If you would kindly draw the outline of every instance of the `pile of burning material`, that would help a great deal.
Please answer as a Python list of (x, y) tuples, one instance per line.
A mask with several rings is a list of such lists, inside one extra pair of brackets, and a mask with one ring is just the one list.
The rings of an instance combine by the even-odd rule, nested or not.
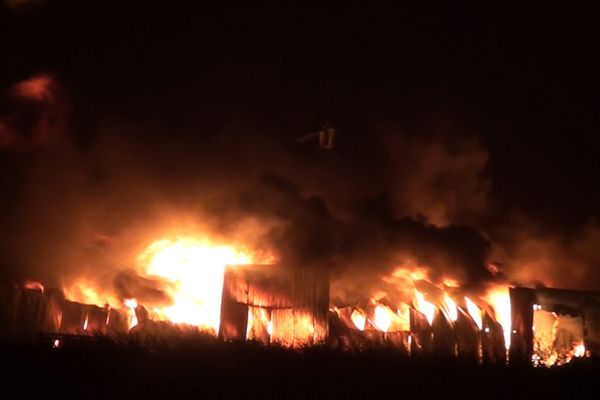
[(225, 270), (221, 308), (221, 319), (219, 337), (226, 340), (254, 340), (266, 343), (276, 343), (284, 346), (295, 347), (323, 343), (328, 339), (329, 281), (328, 276), (321, 271), (309, 268), (288, 269), (279, 265), (230, 265)]

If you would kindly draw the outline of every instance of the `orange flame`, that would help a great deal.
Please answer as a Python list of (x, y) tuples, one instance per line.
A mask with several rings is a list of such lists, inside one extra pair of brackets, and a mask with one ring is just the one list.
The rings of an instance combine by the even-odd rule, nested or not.
[(471, 300), (467, 297), (465, 297), (465, 299), (467, 311), (469, 315), (481, 331), (482, 327), (482, 315), (481, 311), (477, 305)]
[(378, 304), (375, 309), (374, 314), (374, 325), (380, 330), (387, 333), (392, 323), (393, 312), (387, 307), (381, 304)]
[(436, 307), (430, 302), (426, 301), (422, 293), (416, 290), (414, 305), (417, 310), (425, 316), (430, 325), (432, 325), (435, 309)]
[(113, 295), (108, 293), (105, 293), (103, 289), (98, 289), (95, 284), (84, 279), (82, 279), (64, 288), (65, 297), (71, 301), (74, 301), (86, 304), (94, 304), (100, 306), (108, 305), (112, 307), (121, 303), (119, 299)]
[(270, 319), (267, 325), (267, 331), (270, 337), (271, 336), (273, 335), (273, 321), (271, 320)]
[[(246, 335), (246, 339), (252, 340), (253, 339), (266, 340), (270, 341), (273, 334), (273, 323), (268, 309), (260, 307), (248, 307), (248, 314)], [(265, 329), (270, 337), (268, 338), (264, 338), (263, 333)]]
[(400, 304), (396, 311), (396, 315), (398, 316), (398, 326), (399, 330), (406, 331), (410, 331), (410, 307), (406, 304)]
[(365, 329), (366, 319), (366, 315), (357, 309), (354, 309), (351, 315), (351, 319), (354, 324), (356, 328), (362, 331)]
[(130, 329), (134, 327), (138, 324), (138, 320), (135, 311), (138, 305), (138, 304), (136, 299), (132, 298), (133, 299), (126, 299), (124, 300), (124, 304), (127, 308), (128, 310), (127, 314), (128, 318), (128, 328)]
[(186, 237), (175, 240), (162, 240), (152, 243), (140, 257), (140, 261), (145, 265), (145, 274), (152, 277), (161, 277), (172, 285), (166, 286), (166, 292), (172, 297), (172, 305), (160, 309), (160, 313), (164, 318), (176, 323), (185, 323), (197, 326), (203, 330), (217, 332), (219, 328), (221, 300), (225, 266), (229, 264), (246, 264), (252, 261), (250, 257), (242, 252), (230, 246), (213, 244), (210, 241)]
[(447, 294), (445, 294), (444, 299), (445, 306), (449, 319), (453, 322), (457, 321), (458, 315), (458, 309), (456, 304), (452, 298)]
[(506, 350), (509, 349), (511, 341), (511, 331), (512, 327), (511, 316), (511, 305), (508, 287), (500, 287), (492, 290), (488, 295), (488, 300), (494, 310), (496, 321), (502, 326)]
[(584, 344), (583, 343), (579, 343), (581, 344), (576, 345), (573, 353), (574, 357), (584, 357), (586, 354), (586, 349)]

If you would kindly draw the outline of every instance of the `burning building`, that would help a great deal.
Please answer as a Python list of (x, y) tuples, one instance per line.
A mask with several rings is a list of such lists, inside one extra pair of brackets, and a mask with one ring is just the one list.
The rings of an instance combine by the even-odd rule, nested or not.
[(329, 283), (327, 275), (316, 269), (305, 268), (299, 269), (288, 269), (275, 265), (239, 265), (226, 267), (221, 308), (221, 322), (219, 337), (226, 339), (255, 339), (266, 343), (270, 342), (290, 346), (306, 345), (324, 343), (328, 336)]
[(64, 291), (45, 287), (36, 282), (5, 286), (0, 291), (0, 336), (7, 338), (31, 337), (41, 333), (54, 338), (135, 333), (157, 335), (184, 327), (207, 333), (226, 341), (253, 341), (293, 348), (321, 345), (352, 351), (379, 346), (387, 346), (413, 356), (456, 357), (486, 363), (524, 362), (547, 366), (564, 364), (575, 358), (600, 352), (600, 294), (592, 292), (539, 288), (511, 287), (497, 283), (477, 290), (463, 288), (452, 279), (435, 284), (425, 269), (402, 267), (395, 270), (388, 279), (387, 292), (365, 294), (355, 303), (343, 303), (331, 294), (329, 269), (312, 266), (291, 266), (276, 260), (271, 262), (252, 262), (261, 259), (256, 254), (209, 241), (185, 237), (174, 240), (161, 240), (153, 243), (140, 254), (137, 273), (117, 281), (122, 292), (103, 297), (108, 291), (81, 281)]
[(108, 306), (102, 307), (91, 304), (85, 304), (67, 300), (61, 290), (44, 287), (38, 284), (34, 287), (29, 285), (21, 287), (11, 285), (0, 288), (0, 337), (14, 339), (39, 334), (92, 335), (108, 335), (127, 332), (126, 316), (123, 312)]
[[(323, 344), (352, 351), (375, 346), (390, 346), (413, 356), (459, 357), (485, 363), (526, 362), (544, 366), (561, 365), (575, 358), (598, 353), (600, 340), (600, 297), (599, 293), (545, 288), (499, 287), (474, 300), (460, 295), (458, 290), (445, 290), (430, 283), (416, 282), (413, 302), (396, 304), (387, 296), (345, 306), (331, 304), (328, 276), (320, 270), (307, 268), (289, 268), (276, 264), (242, 264), (225, 266), (223, 273), (218, 331), (213, 331), (221, 340), (250, 340), (287, 347), (300, 347)], [(134, 300), (128, 299), (122, 309), (76, 302), (66, 299), (61, 290), (45, 288), (40, 284), (28, 283), (22, 287), (8, 286), (0, 291), (0, 334), (6, 338), (17, 338), (41, 333), (55, 337), (125, 334), (129, 330), (143, 332), (144, 325), (165, 319), (162, 313), (150, 313)]]

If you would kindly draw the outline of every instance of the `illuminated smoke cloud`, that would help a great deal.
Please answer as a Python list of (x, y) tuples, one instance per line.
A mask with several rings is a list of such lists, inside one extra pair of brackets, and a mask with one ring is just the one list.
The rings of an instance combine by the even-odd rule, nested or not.
[(16, 83), (2, 96), (2, 108), (0, 108), (0, 149), (9, 147), (24, 150), (51, 143), (65, 138), (66, 123), (68, 116), (68, 105), (56, 80), (49, 74), (40, 74)]
[(600, 246), (600, 227), (594, 219), (584, 226), (572, 232), (561, 232), (544, 229), (532, 220), (520, 217), (515, 219), (497, 234), (498, 237), (492, 258), (499, 260), (506, 260), (504, 267), (506, 274), (516, 283), (534, 286), (543, 286), (574, 289), (597, 290), (597, 283), (600, 278), (600, 271), (597, 267), (600, 263), (600, 257), (597, 250)]

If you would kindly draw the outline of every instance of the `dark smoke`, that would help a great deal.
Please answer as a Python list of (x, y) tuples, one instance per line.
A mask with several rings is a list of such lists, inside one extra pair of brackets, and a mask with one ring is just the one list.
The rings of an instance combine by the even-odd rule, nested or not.
[(491, 251), (491, 244), (476, 230), (466, 225), (434, 226), (424, 218), (416, 219), (409, 217), (395, 218), (389, 192), (384, 192), (357, 205), (354, 215), (348, 220), (342, 221), (329, 211), (322, 198), (316, 196), (304, 197), (299, 187), (285, 177), (276, 175), (265, 175), (249, 192), (242, 196), (241, 204), (245, 215), (256, 215), (259, 219), (276, 219), (279, 223), (262, 239), (276, 248), (284, 264), (298, 266), (328, 269), (333, 277), (333, 297), (344, 297), (344, 292), (355, 292), (359, 297), (384, 288), (383, 278), (401, 266), (425, 266), (434, 282), (442, 282), (444, 278), (456, 279), (466, 287), (479, 287), (492, 280), (492, 276), (485, 266)]
[[(159, 301), (165, 296), (157, 283), (137, 274), (137, 258), (147, 245), (166, 236), (191, 234), (200, 230), (225, 241), (234, 239), (261, 251), (274, 250), (283, 265), (327, 269), (332, 277), (332, 296), (342, 302), (383, 290), (392, 291), (385, 278), (398, 267), (424, 267), (435, 284), (449, 277), (475, 289), (494, 279), (486, 267), (490, 261), (500, 261), (509, 266), (505, 272), (522, 279), (521, 264), (526, 258), (529, 233), (513, 237), (501, 233), (500, 226), (486, 226), (486, 214), (492, 209), (489, 193), (491, 184), (487, 171), (488, 153), (473, 135), (449, 134), (440, 129), (422, 136), (372, 127), (340, 129), (334, 150), (321, 150), (316, 142), (298, 144), (296, 138), (307, 132), (295, 129), (257, 124), (252, 118), (233, 119), (229, 125), (198, 132), (193, 126), (164, 126), (140, 119), (102, 116), (70, 127), (65, 123), (70, 106), (55, 80), (39, 98), (9, 94), (3, 98), (0, 182), (6, 193), (0, 202), (2, 216), (0, 254), (3, 280), (38, 279), (48, 284), (67, 285), (82, 276), (122, 296)], [(545, 263), (539, 273), (558, 270), (572, 252), (583, 277), (598, 237), (593, 226), (584, 235), (585, 245), (563, 244), (562, 238), (550, 238), (551, 252), (541, 245), (539, 253)]]

